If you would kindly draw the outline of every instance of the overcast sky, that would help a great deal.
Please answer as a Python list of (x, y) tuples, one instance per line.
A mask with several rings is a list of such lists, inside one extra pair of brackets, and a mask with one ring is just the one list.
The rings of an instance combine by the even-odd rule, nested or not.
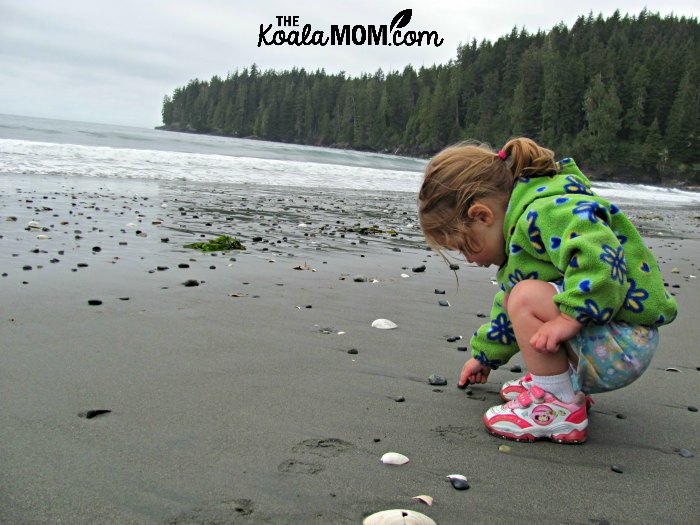
[[(329, 74), (344, 71), (350, 75), (403, 69), (408, 63), (416, 67), (444, 63), (456, 57), (457, 46), (475, 39), (495, 41), (516, 26), (532, 32), (549, 29), (561, 21), (570, 27), (579, 15), (602, 13), (606, 18), (616, 10), (636, 16), (645, 6), (653, 13), (699, 16), (698, 0), (662, 0), (645, 2), (633, 0), (425, 0), (420, 2), (401, 0), (289, 1), (259, 0), (0, 0), (0, 113), (149, 127), (160, 125), (162, 97), (194, 78), (207, 79), (255, 64), (261, 69), (324, 68)], [(306, 24), (330, 36), (331, 25), (389, 25), (396, 14), (410, 7), (413, 16), (403, 31), (436, 31), (444, 41), (442, 45), (414, 46), (258, 46), (260, 26), (274, 25), (266, 40), (278, 29), (276, 16), (299, 16), (299, 30)]]

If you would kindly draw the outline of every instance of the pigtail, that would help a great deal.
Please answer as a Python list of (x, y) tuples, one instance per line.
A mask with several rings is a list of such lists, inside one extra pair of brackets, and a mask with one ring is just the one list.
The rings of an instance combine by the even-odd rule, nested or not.
[(522, 137), (510, 140), (499, 153), (499, 156), (504, 157), (507, 165), (512, 174), (514, 179), (522, 176), (533, 177), (555, 175), (558, 171), (557, 165), (554, 159), (554, 152), (539, 145), (531, 139)]

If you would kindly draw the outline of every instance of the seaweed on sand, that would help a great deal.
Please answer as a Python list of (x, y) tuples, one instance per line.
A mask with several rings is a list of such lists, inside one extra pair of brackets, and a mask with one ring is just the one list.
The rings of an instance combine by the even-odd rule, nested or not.
[(199, 250), (205, 252), (236, 250), (245, 250), (245, 247), (235, 238), (224, 235), (217, 238), (204, 242), (198, 242), (185, 245), (185, 248), (189, 248)]

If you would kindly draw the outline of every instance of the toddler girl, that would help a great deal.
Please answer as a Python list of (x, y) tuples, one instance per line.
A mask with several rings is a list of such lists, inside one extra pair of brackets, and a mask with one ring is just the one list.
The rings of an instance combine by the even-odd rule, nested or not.
[(542, 438), (562, 443), (580, 443), (586, 441), (588, 394), (622, 388), (638, 378), (648, 366), (658, 343), (657, 327), (671, 322), (678, 312), (674, 299), (666, 292), (658, 264), (631, 222), (616, 206), (597, 196), (586, 178), (570, 158), (555, 162), (553, 152), (524, 137), (511, 140), (497, 154), (484, 146), (460, 144), (446, 148), (429, 162), (419, 196), (419, 217), (427, 242), (442, 255), (444, 249), (461, 252), (469, 263), (498, 266), (497, 278), (500, 289), (494, 299), (489, 322), (480, 327), (471, 338), (472, 358), (465, 363), (458, 383), (462, 388), (471, 383), (485, 383), (491, 370), (504, 364), (520, 350), (529, 373), (522, 378), (504, 384), (500, 394), (507, 403), (488, 409), (483, 418), (487, 430), (495, 436), (527, 442)]

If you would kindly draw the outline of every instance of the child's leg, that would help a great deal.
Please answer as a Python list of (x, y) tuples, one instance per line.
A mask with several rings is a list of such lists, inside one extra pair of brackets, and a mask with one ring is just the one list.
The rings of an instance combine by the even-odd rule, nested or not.
[(563, 344), (556, 352), (541, 352), (533, 348), (530, 344), (530, 340), (535, 333), (544, 323), (557, 317), (560, 313), (552, 298), (558, 293), (553, 286), (546, 282), (534, 280), (528, 280), (519, 282), (512, 290), (508, 298), (506, 309), (512, 323), (515, 336), (527, 367), (533, 379), (533, 383), (564, 401), (569, 403), (574, 397), (574, 393), (570, 373), (569, 355)]

